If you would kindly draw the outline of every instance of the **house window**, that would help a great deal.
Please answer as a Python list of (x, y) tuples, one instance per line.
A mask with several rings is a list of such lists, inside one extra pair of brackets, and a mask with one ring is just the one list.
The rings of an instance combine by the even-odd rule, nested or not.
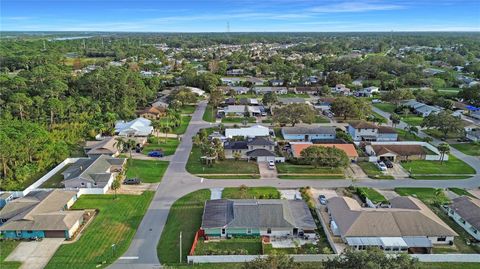
[(28, 233), (32, 233), (34, 232), (30, 230), (28, 231), (26, 232)]
[(21, 236), (22, 232), (23, 231), (16, 231), (16, 235), (19, 236)]
[(81, 185), (84, 186), (86, 184), (82, 182)]
[(444, 236), (440, 237), (438, 237), (437, 240), (439, 242), (445, 242), (446, 241), (446, 237)]
[(221, 234), (224, 235), (226, 234), (226, 229), (224, 228), (221, 229)]
[(267, 234), (271, 234), (272, 232), (271, 228), (267, 228)]
[(251, 234), (252, 232), (251, 228), (247, 228), (247, 234)]

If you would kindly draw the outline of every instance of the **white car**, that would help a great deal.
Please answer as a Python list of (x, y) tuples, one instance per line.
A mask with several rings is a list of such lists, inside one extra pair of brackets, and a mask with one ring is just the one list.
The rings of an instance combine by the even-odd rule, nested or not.
[(387, 167), (384, 163), (380, 161), (381, 162), (377, 162), (377, 167), (382, 171), (387, 171)]
[(268, 164), (268, 168), (272, 170), (276, 169), (275, 168), (275, 162), (273, 161), (269, 161)]

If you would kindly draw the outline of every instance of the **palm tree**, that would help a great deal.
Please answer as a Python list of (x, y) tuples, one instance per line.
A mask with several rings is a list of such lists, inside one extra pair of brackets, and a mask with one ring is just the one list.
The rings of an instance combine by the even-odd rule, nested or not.
[(152, 122), (152, 126), (154, 129), (154, 131), (158, 137), (159, 130), (161, 129), (162, 123), (160, 120), (155, 120)]
[(450, 146), (446, 143), (442, 143), (437, 146), (437, 147), (439, 151), (441, 154), (441, 164), (443, 164), (444, 158), (446, 153), (447, 155), (450, 151)]
[(167, 122), (163, 122), (161, 125), (160, 130), (165, 133), (165, 143), (167, 143), (168, 131), (169, 133), (172, 129), (171, 125)]
[(409, 135), (413, 136), (412, 137), (418, 133), (418, 128), (415, 126), (414, 126), (409, 125), (405, 127), (405, 129)]
[(129, 139), (126, 141), (126, 145), (129, 151), (129, 156), (131, 157), (129, 157), (131, 160), (132, 156), (132, 149), (135, 148), (136, 144), (137, 144), (135, 140), (131, 139)]
[(122, 137), (117, 137), (115, 138), (116, 142), (114, 143), (114, 147), (120, 152), (124, 151), (123, 150), (126, 146), (126, 142), (124, 138)]

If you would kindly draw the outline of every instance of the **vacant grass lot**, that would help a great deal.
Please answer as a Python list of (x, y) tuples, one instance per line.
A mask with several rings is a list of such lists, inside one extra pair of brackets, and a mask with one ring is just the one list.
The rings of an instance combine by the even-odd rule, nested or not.
[(411, 196), (416, 197), (422, 201), (427, 204), (432, 204), (437, 200), (443, 203), (448, 203), (449, 201), (448, 197), (442, 192), (437, 192), (437, 189), (431, 188), (395, 188), (395, 191), (402, 196)]
[(216, 118), (217, 111), (215, 108), (212, 115), (212, 106), (209, 104), (208, 104), (205, 111), (204, 112), (203, 116), (203, 120), (209, 122), (215, 122), (216, 120), (215, 116)]
[(179, 260), (179, 235), (182, 231), (182, 258), (183, 262), (186, 262), (186, 257), (188, 254), (193, 243), (195, 234), (200, 227), (205, 201), (210, 198), (210, 190), (198, 190), (200, 191), (193, 192), (181, 198), (174, 203), (171, 208), (160, 240), (157, 247), (157, 254), (162, 264), (172, 265), (173, 264), (178, 264)]
[(397, 130), (399, 140), (404, 141), (423, 141), (422, 138), (419, 137), (415, 134), (411, 134), (406, 131), (403, 129), (396, 128), (396, 132)]
[(480, 156), (480, 143), (462, 143), (460, 144), (450, 144), (451, 146), (465, 154), (473, 156)]
[(222, 194), (222, 198), (229, 199), (280, 199), (280, 193), (276, 188), (272, 187), (242, 187), (234, 188), (224, 188)]
[(180, 141), (176, 138), (167, 138), (166, 143), (164, 138), (162, 137), (155, 137), (157, 138), (153, 138), (153, 143), (149, 143), (145, 145), (142, 151), (142, 153), (146, 155), (151, 151), (158, 150), (162, 150), (164, 154), (164, 156), (172, 155), (175, 153), (176, 149), (180, 143)]
[(196, 105), (186, 105), (182, 107), (181, 106), (180, 113), (183, 114), (190, 114), (194, 113), (195, 109), (196, 109)]
[(388, 201), (384, 196), (374, 189), (373, 188), (363, 187), (358, 187), (357, 190), (359, 194), (367, 198), (375, 204), (377, 204), (383, 202), (388, 202)]
[[(116, 200), (113, 195), (82, 195), (74, 205), (72, 209), (98, 209), (98, 213), (83, 233), (76, 243), (61, 245), (48, 264), (46, 268), (94, 268), (99, 264), (104, 263), (103, 267), (107, 264), (111, 263), (120, 257), (127, 249), (145, 212), (153, 197), (154, 192), (147, 191), (140, 195), (118, 195)], [(112, 244), (115, 244), (115, 251), (112, 250)]]
[(199, 240), (197, 246), (195, 250), (195, 255), (237, 255), (241, 254), (246, 255), (258, 255), (262, 254), (262, 248), (261, 237), (255, 238), (234, 238), (225, 240), (205, 242), (204, 240)]
[(142, 182), (147, 183), (153, 183), (160, 182), (170, 162), (166, 161), (144, 160), (130, 159), (127, 165), (126, 178), (140, 178)]
[(442, 163), (439, 161), (435, 161), (417, 160), (406, 162), (402, 162), (401, 164), (405, 169), (413, 174), (419, 175), (420, 174), (446, 174), (444, 175), (453, 174), (475, 174), (475, 170), (467, 164), (461, 160), (450, 154), (449, 156), (449, 160)]
[(376, 179), (394, 179), (394, 177), (390, 175), (383, 174), (383, 172), (374, 164), (376, 163), (368, 162), (359, 162), (357, 163), (367, 175), (369, 178)]
[(394, 104), (388, 103), (376, 103), (378, 104), (373, 104), (373, 106), (379, 109), (389, 113), (394, 113), (396, 108)]
[(20, 267), (21, 266), (21, 262), (4, 261), (8, 256), (17, 246), (20, 242), (21, 241), (13, 241), (10, 240), (6, 241), (0, 241), (0, 268), (5, 269), (16, 269)]
[(259, 173), (258, 167), (257, 163), (252, 161), (250, 162), (244, 161), (226, 160), (218, 161), (211, 166), (204, 165), (200, 160), (201, 154), (200, 150), (197, 146), (193, 146), (189, 159), (186, 166), (186, 170), (190, 173), (195, 174), (213, 174), (211, 175), (220, 174), (243, 174), (258, 175)]
[(314, 175), (296, 175), (298, 176), (292, 175), (279, 175), (278, 178), (281, 179), (289, 179), (308, 180), (318, 180), (341, 179), (345, 179), (345, 176), (343, 175), (327, 175), (323, 176), (319, 175), (318, 176)]

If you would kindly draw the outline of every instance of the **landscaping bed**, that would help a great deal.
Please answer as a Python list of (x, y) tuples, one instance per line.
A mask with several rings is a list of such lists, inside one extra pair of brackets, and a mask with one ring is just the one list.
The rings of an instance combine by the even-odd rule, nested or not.
[(480, 156), (480, 143), (463, 143), (459, 144), (451, 144), (449, 145), (467, 155), (474, 156)]
[(161, 181), (166, 170), (170, 162), (166, 161), (146, 160), (131, 159), (127, 161), (126, 176), (128, 178), (140, 178), (141, 181), (145, 183), (155, 183)]
[(157, 254), (161, 263), (163, 264), (170, 265), (179, 263), (179, 235), (182, 231), (182, 261), (186, 263), (186, 256), (188, 255), (194, 240), (195, 234), (201, 226), (201, 224), (205, 201), (210, 199), (210, 190), (199, 190), (186, 195), (176, 201), (171, 208), (159, 242), (157, 246)]
[[(154, 195), (154, 192), (147, 191), (140, 195), (117, 195), (117, 199), (114, 199), (114, 195), (82, 195), (73, 206), (72, 209), (97, 209), (98, 213), (94, 220), (89, 225), (80, 238), (75, 243), (61, 245), (49, 262), (46, 268), (94, 268), (100, 264), (104, 267), (116, 260), (126, 251)], [(116, 244), (113, 251), (112, 244)]]
[(394, 179), (394, 177), (393, 176), (384, 174), (374, 163), (370, 162), (357, 162), (357, 165), (360, 166), (365, 173), (369, 178), (376, 179)]
[(461, 160), (450, 154), (449, 156), (449, 160), (442, 163), (439, 161), (415, 160), (401, 163), (402, 166), (413, 175), (428, 175), (426, 174), (435, 175), (443, 175), (456, 174), (460, 175), (465, 174), (472, 175), (476, 173), (474, 169), (467, 164)]

